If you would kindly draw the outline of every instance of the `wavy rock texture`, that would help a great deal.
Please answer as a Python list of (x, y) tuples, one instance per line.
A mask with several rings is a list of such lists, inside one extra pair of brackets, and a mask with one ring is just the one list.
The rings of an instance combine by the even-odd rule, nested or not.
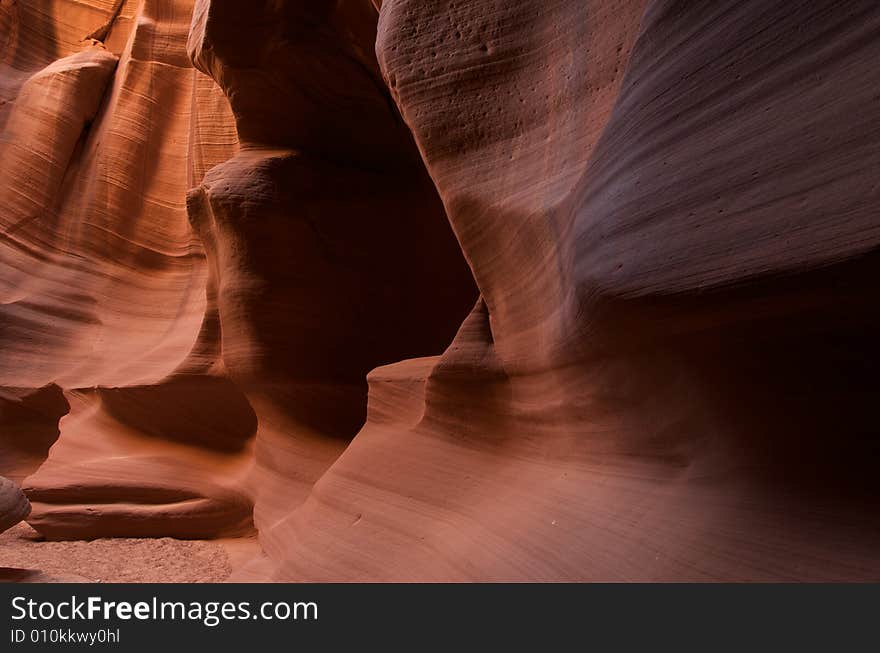
[[(443, 351), (476, 296), (473, 281), (410, 135), (384, 88), (372, 50), (377, 14), (371, 5), (307, 11), (285, 6), (264, 51), (256, 49), (251, 60), (235, 54), (242, 34), (265, 40), (262, 12), (248, 25), (249, 6), (228, 3), (222, 10), (184, 2), (156, 2), (107, 6), (101, 21), (82, 21), (89, 57), (108, 64), (85, 77), (82, 52), (63, 58), (32, 75), (14, 98), (9, 154), (2, 159), (18, 176), (3, 191), (27, 206), (8, 215), (10, 301), (4, 308), (9, 344), (2, 384), (9, 386), (10, 468), (15, 463), (35, 508), (28, 522), (47, 537), (159, 536), (204, 537), (237, 533), (250, 527), (254, 505), (267, 542), (273, 522), (290, 512), (363, 424), (366, 412), (366, 375), (374, 366), (410, 356)], [(42, 396), (56, 396), (62, 407), (42, 420), (17, 417)], [(46, 28), (29, 13), (12, 6), (9, 19), (21, 35)], [(308, 85), (299, 80), (313, 66), (326, 66), (329, 75)], [(192, 68), (186, 48), (192, 22), (191, 54), (222, 86)], [(299, 12), (315, 34), (284, 28)], [(49, 179), (36, 173), (49, 157), (59, 160)], [(55, 232), (49, 255), (36, 246)], [(35, 472), (41, 454), (58, 437), (46, 461)], [(45, 115), (36, 115), (27, 102), (45, 105)], [(265, 66), (265, 80), (252, 74), (255, 66)], [(222, 91), (234, 99), (235, 121)], [(115, 74), (116, 57), (105, 48), (120, 43)]]
[[(476, 297), (473, 282), (415, 146), (383, 85), (374, 54), (376, 11), (367, 3), (242, 2), (197, 2), (188, 47), (195, 65), (216, 80), (230, 99), (242, 148), (237, 156), (211, 170), (188, 198), (191, 220), (204, 242), (216, 280), (224, 366), (254, 407), (258, 420), (253, 483), (256, 498), (255, 519), (264, 548), (273, 556), (282, 556), (290, 545), (284, 522), (361, 427), (366, 415), (366, 374), (378, 365), (415, 355), (442, 352)], [(242, 38), (254, 46), (242, 49)]]
[(872, 3), (714, 3), (700, 9), (689, 3), (448, 3), (395, 0), (382, 5), (377, 50), (384, 75), (423, 155), (483, 296), (442, 358), (401, 363), (372, 372), (368, 424), (286, 523), (289, 546), (276, 572), (277, 578), (435, 580), (735, 580), (876, 578), (880, 569), (872, 507), (876, 500), (875, 343), (876, 311), (869, 288), (876, 271), (876, 182), (864, 173), (878, 163), (876, 68), (880, 14)]
[(865, 580), (878, 578), (876, 379), (878, 184), (871, 172), (880, 166), (880, 9), (873, 2), (677, 1), (342, 1), (146, 0), (140, 3), (54, 1), (0, 4), (0, 67), (2, 324), (0, 473), (23, 481), (34, 508), (28, 522), (50, 538), (90, 538), (107, 535), (213, 537), (257, 529), (267, 557), (238, 575), (279, 580)]
[[(3, 237), (0, 384), (9, 388), (3, 394), (4, 446), (15, 452), (3, 473), (21, 477), (34, 505), (29, 522), (49, 537), (95, 537), (103, 535), (210, 535), (249, 527), (252, 503), (234, 476), (248, 465), (247, 443), (255, 431), (253, 414), (242, 395), (218, 372), (217, 341), (205, 290), (208, 271), (202, 246), (189, 227), (184, 194), (211, 166), (235, 153), (237, 139), (227, 103), (212, 81), (192, 70), (184, 48), (193, 7), (187, 2), (148, 1), (139, 4), (38, 2), (3, 4), (4, 43), (3, 64), (4, 119), (2, 209)], [(51, 443), (49, 459), (36, 470)], [(220, 418), (227, 429), (214, 429)]]

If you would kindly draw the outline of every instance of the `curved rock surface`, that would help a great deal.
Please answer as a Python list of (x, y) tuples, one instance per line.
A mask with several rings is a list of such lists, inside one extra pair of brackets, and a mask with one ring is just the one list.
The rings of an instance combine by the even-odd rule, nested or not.
[(31, 510), (31, 506), (26, 496), (19, 486), (11, 480), (4, 477), (0, 476), (0, 533), (20, 522), (28, 516)]
[(0, 347), (0, 472), (23, 481), (34, 507), (29, 522), (50, 539), (119, 536), (209, 537), (257, 529), (267, 558), (238, 575), (284, 580), (873, 580), (880, 578), (880, 532), (873, 517), (878, 496), (876, 301), (880, 143), (880, 8), (873, 2), (610, 0), (458, 1), (147, 0), (141, 3), (46, 1), (0, 5), (0, 200)]
[(248, 442), (255, 430), (253, 412), (241, 394), (218, 370), (217, 337), (205, 292), (208, 273), (203, 248), (187, 221), (185, 193), (207, 169), (235, 153), (237, 142), (232, 115), (223, 96), (211, 80), (192, 70), (184, 49), (193, 7), (187, 2), (150, 0), (142, 3), (27, 2), (2, 4), (2, 115), (0, 222), (3, 226), (0, 324), (3, 443), (3, 473), (21, 479), (34, 504), (29, 522), (49, 537), (97, 537), (105, 535), (207, 536), (250, 528), (252, 501), (238, 480), (249, 464)]

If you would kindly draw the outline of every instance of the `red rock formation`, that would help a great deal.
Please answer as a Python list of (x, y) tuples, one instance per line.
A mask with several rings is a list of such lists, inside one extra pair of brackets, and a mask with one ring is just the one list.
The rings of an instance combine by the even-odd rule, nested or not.
[(878, 317), (868, 289), (875, 267), (877, 185), (864, 172), (880, 160), (875, 127), (879, 12), (871, 3), (714, 3), (704, 8), (673, 2), (635, 3), (449, 3), (396, 0), (383, 3), (377, 48), (384, 75), (429, 167), (483, 297), (442, 358), (400, 363), (372, 373), (369, 422), (285, 525), (288, 546), (275, 577), (308, 579), (539, 580), (862, 579), (878, 577), (878, 530), (872, 526), (877, 462), (873, 331)]
[[(253, 414), (240, 392), (216, 371), (216, 340), (206, 302), (207, 268), (201, 244), (189, 229), (184, 195), (206, 169), (234, 153), (236, 140), (227, 102), (212, 82), (191, 68), (184, 49), (192, 10), (187, 2), (152, 1), (115, 8), (67, 2), (4, 3), (3, 23), (9, 26), (3, 52), (4, 134), (0, 165), (4, 172), (0, 218), (4, 227), (0, 264), (3, 268), (0, 385), (11, 388), (3, 393), (4, 448), (18, 453), (3, 472), (18, 478), (33, 471), (61, 428), (47, 461), (24, 482), (34, 504), (30, 523), (51, 537), (94, 537), (100, 535), (208, 535), (247, 527), (252, 503), (229, 469), (247, 468), (247, 441), (255, 430)], [(220, 419), (238, 434), (234, 452), (227, 432), (211, 428)], [(59, 24), (47, 21), (60, 12), (67, 19)], [(104, 38), (103, 46), (85, 38), (95, 34)]]
[[(257, 502), (255, 516), (264, 548), (280, 555), (289, 543), (273, 531), (298, 505), (363, 424), (366, 413), (366, 374), (375, 366), (410, 356), (443, 351), (475, 298), (473, 282), (418, 153), (384, 86), (372, 51), (377, 14), (369, 3), (235, 2), (197, 2), (188, 49), (198, 69), (214, 77), (230, 99), (242, 148), (237, 156), (209, 171), (201, 185), (189, 194), (190, 218), (205, 244), (217, 283), (224, 366), (251, 402), (259, 420), (254, 483)], [(254, 46), (242, 49), (242, 38)]]
[[(880, 323), (871, 288), (877, 264), (878, 79), (880, 8), (869, 2), (832, 2), (521, 1), (345, 0), (336, 3), (151, 0), (141, 4), (47, 2), (2, 6), (0, 206), (2, 443), (0, 472), (24, 482), (34, 506), (29, 522), (50, 538), (114, 535), (210, 536), (249, 529), (251, 510), (268, 558), (246, 573), (282, 580), (862, 580), (880, 577), (873, 512), (877, 496), (875, 330)], [(56, 26), (50, 4), (70, 19)]]
[[(54, 247), (59, 267), (36, 273), (31, 251), (9, 260), (22, 270), (18, 301), (3, 314), (19, 331), (10, 335), (10, 347), (29, 347), (9, 357), (10, 368), (0, 384), (15, 386), (13, 402), (50, 382), (64, 387), (69, 414), (61, 422), (61, 434), (45, 463), (24, 482), (34, 507), (29, 523), (51, 538), (163, 535), (201, 537), (238, 532), (249, 526), (254, 500), (267, 538), (272, 521), (289, 513), (362, 425), (366, 411), (366, 373), (375, 366), (409, 356), (442, 351), (477, 295), (469, 272), (411, 138), (383, 85), (372, 50), (377, 15), (374, 9), (306, 12), (303, 18), (315, 32), (295, 41), (296, 31), (279, 33), (249, 61), (235, 54), (242, 33), (263, 42), (261, 18), (251, 27), (239, 20), (245, 6), (197, 7), (189, 45), (200, 66), (217, 77), (233, 101), (242, 151), (205, 176), (206, 170), (235, 153), (232, 116), (220, 89), (193, 68), (185, 51), (193, 7), (188, 1), (155, 1), (136, 9), (125, 4), (116, 20), (110, 11), (89, 35), (134, 26), (119, 50), (120, 64), (108, 92), (65, 75), (73, 99), (38, 96), (49, 112), (86, 96), (93, 112), (71, 128), (57, 180), (43, 190), (20, 240), (43, 238), (52, 219), (64, 228)], [(32, 117), (34, 127), (10, 131), (24, 162), (38, 161), (32, 142), (57, 157), (59, 146), (45, 140), (61, 117)], [(274, 48), (286, 57), (307, 57), (334, 73), (310, 87), (297, 82), (304, 69), (270, 64)], [(257, 62), (266, 67), (266, 82), (236, 72)], [(67, 323), (45, 318), (42, 302), (59, 308)], [(20, 172), (25, 179), (45, 184), (31, 169)], [(17, 198), (20, 188), (11, 183), (5, 192)], [(292, 19), (297, 8), (277, 8)], [(114, 63), (116, 59), (98, 46), (92, 47)], [(283, 98), (276, 89), (294, 89)], [(34, 204), (36, 192), (22, 196)]]

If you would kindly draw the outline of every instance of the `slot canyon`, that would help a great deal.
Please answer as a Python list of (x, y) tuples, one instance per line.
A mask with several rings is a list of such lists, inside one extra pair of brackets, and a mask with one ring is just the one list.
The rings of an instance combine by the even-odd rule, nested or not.
[(310, 0), (0, 0), (0, 531), (0, 580), (498, 581), (880, 581), (880, 416), (880, 306), (874, 293), (880, 265), (880, 4), (872, 1), (730, 0)]

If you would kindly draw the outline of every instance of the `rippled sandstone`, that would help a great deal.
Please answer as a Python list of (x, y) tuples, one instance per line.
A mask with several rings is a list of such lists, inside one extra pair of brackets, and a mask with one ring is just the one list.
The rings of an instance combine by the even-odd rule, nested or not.
[(68, 2), (0, 4), (0, 225), (0, 344), (0, 473), (22, 482), (34, 508), (28, 522), (47, 537), (151, 536), (211, 537), (257, 531), (267, 557), (239, 575), (274, 580), (865, 580), (878, 578), (876, 402), (876, 265), (880, 103), (877, 96), (880, 10), (871, 2), (646, 1), (454, 2), (435, 0)]

